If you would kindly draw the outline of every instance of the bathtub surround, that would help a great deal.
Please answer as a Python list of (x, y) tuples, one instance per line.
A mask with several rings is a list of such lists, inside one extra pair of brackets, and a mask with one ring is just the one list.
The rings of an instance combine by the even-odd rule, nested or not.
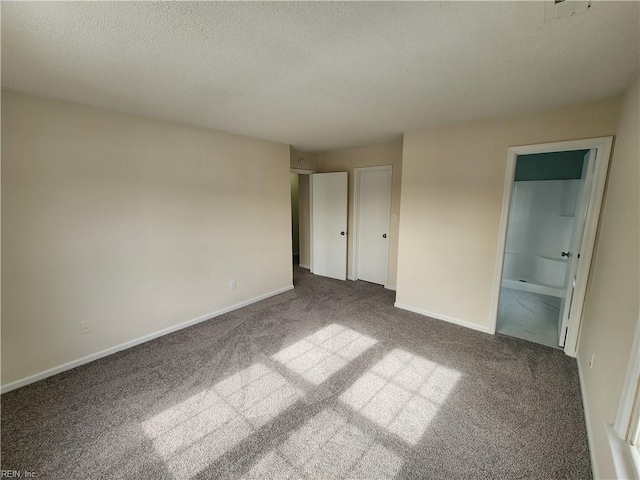
[(503, 286), (560, 297), (564, 289), (567, 267), (567, 258), (561, 254), (570, 250), (571, 236), (576, 223), (575, 212), (581, 180), (545, 180), (543, 181), (515, 181), (509, 217), (503, 275)]
[[(2, 468), (35, 470), (42, 477), (72, 480), (91, 478), (152, 478), (160, 480), (224, 478), (270, 479), (307, 478), (407, 479), (412, 478), (542, 478), (591, 479), (591, 472), (575, 360), (558, 351), (504, 336), (490, 336), (393, 308), (394, 292), (363, 282), (343, 282), (319, 277), (297, 268), (294, 290), (4, 395), (2, 396)], [(321, 369), (306, 371), (290, 355), (337, 322), (366, 350), (345, 364), (324, 377), (317, 377)], [(430, 371), (438, 383), (417, 388)], [(229, 422), (219, 426), (211, 421), (223, 415)], [(380, 393), (375, 388), (382, 381), (388, 386)], [(401, 413), (397, 423), (389, 421), (397, 411)], [(369, 409), (360, 405), (371, 397)], [(225, 401), (239, 407), (232, 412)], [(218, 415), (206, 415), (213, 407)]]

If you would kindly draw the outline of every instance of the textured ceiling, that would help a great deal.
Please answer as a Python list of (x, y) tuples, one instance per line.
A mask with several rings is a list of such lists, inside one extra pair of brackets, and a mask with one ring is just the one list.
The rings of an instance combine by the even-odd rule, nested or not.
[(318, 151), (385, 143), (400, 137), (400, 133), (435, 125), (518, 113), (621, 94), (639, 70), (639, 2), (595, 2), (586, 14), (544, 22), (549, 2), (475, 2), (373, 3), (151, 2), (129, 3), (93, 2), (2, 2), (2, 87), (16, 91), (222, 130), (291, 144), (299, 148)]

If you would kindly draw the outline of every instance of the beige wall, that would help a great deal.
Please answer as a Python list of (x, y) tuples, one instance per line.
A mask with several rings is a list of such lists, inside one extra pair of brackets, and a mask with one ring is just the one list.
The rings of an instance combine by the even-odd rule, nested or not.
[[(2, 380), (6, 384), (160, 330), (292, 285), (288, 146), (254, 139), (11, 93), (2, 92)], [(91, 321), (93, 332), (81, 336), (79, 322)], [(229, 281), (237, 280), (237, 289), (230, 292)]]
[[(306, 170), (317, 171), (318, 167), (319, 155), (316, 153), (306, 152), (290, 147), (290, 169), (301, 169)], [(303, 158), (305, 162), (304, 166), (300, 166), (297, 162), (299, 158)]]
[[(579, 345), (578, 361), (582, 372), (583, 388), (593, 440), (593, 454), (598, 470), (597, 475), (601, 478), (615, 478), (604, 424), (614, 422), (619, 401), (639, 310), (640, 282), (640, 113), (639, 83), (637, 79), (626, 96), (613, 152), (604, 204), (586, 302), (584, 319)], [(589, 368), (591, 353), (595, 353), (593, 367)]]
[[(354, 248), (354, 236), (350, 233), (354, 231), (353, 219), (354, 215), (354, 168), (384, 165), (392, 165), (393, 169), (391, 215), (398, 215), (400, 210), (400, 189), (402, 173), (402, 143), (398, 142), (393, 144), (345, 150), (319, 154), (319, 172), (347, 171), (349, 180), (348, 205), (348, 253), (347, 260), (349, 277), (353, 277), (353, 269), (352, 264)], [(395, 288), (396, 284), (398, 249), (398, 236), (399, 220), (393, 221), (390, 217), (389, 248), (389, 267), (387, 283), (389, 288)]]
[(488, 329), (491, 322), (489, 316), (494, 285), (498, 234), (508, 147), (513, 146), (613, 135), (617, 130), (621, 101), (617, 98), (545, 111), (534, 114), (509, 118), (477, 121), (404, 134), (404, 141), (397, 293), (397, 302), (414, 310), (452, 320), (483, 330)]
[(299, 223), (299, 264), (305, 268), (310, 268), (310, 197), (309, 182), (310, 176), (302, 174), (298, 176), (298, 201)]

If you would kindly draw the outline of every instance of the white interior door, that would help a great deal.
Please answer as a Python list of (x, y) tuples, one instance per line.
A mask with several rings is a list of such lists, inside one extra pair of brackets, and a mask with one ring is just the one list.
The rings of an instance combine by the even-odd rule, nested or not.
[(357, 261), (357, 278), (363, 280), (378, 284), (385, 285), (387, 281), (388, 269), (389, 241), (389, 220), (391, 205), (392, 171), (391, 166), (357, 169)]
[(313, 174), (311, 178), (312, 206), (312, 273), (342, 280), (346, 280), (347, 268), (347, 228), (348, 176), (347, 172)]
[(558, 324), (559, 346), (564, 347), (568, 328), (571, 320), (571, 316), (574, 304), (578, 271), (580, 263), (586, 224), (589, 210), (595, 167), (595, 162), (596, 150), (592, 149), (585, 155), (585, 164), (583, 168), (583, 181), (579, 198), (579, 204), (576, 210), (576, 219), (572, 235), (568, 257), (564, 289), (562, 295), (560, 309), (560, 316)]

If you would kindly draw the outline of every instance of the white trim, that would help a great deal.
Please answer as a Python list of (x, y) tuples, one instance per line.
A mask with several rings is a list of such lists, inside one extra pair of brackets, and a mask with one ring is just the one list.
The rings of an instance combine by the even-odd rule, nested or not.
[[(610, 450), (613, 461), (617, 479), (634, 479), (638, 478), (637, 466), (635, 465), (633, 447), (617, 435), (617, 434), (612, 425), (607, 424), (605, 426), (609, 443)], [(597, 478), (594, 472), (594, 478)]]
[(301, 264), (300, 262), (299, 266), (300, 268), (304, 268), (305, 269), (310, 270), (310, 266), (305, 264)]
[(639, 314), (634, 335), (621, 396), (614, 424), (607, 427), (610, 450), (618, 478), (640, 478), (640, 456), (637, 450), (631, 443), (639, 426), (635, 423), (634, 410), (640, 377), (640, 314)]
[(594, 179), (581, 250), (580, 249), (581, 258), (578, 268), (576, 282), (580, 287), (575, 289), (572, 310), (572, 320), (568, 327), (566, 341), (564, 348), (566, 354), (574, 357), (577, 355), (579, 334), (583, 316), (583, 312), (590, 269), (595, 246), (596, 237), (604, 194), (612, 145), (613, 137), (605, 137), (593, 140), (598, 145), (591, 147), (597, 149)]
[(395, 302), (394, 306), (398, 308), (423, 315), (432, 318), (461, 326), (478, 331), (486, 333), (490, 333), (489, 328), (485, 326), (479, 325), (444, 315), (431, 312), (414, 307)]
[(160, 337), (211, 319), (246, 306), (293, 289), (293, 284), (282, 288), (216, 311), (161, 330), (115, 346), (44, 371), (4, 385), (0, 389), (1, 393), (5, 393), (74, 368), (127, 349)]
[(496, 267), (494, 273), (494, 285), (491, 305), (488, 332), (495, 333), (496, 329), (500, 290), (505, 251), (509, 212), (512, 194), (517, 156), (530, 154), (577, 150), (597, 149), (597, 153), (592, 192), (582, 245), (581, 256), (576, 282), (577, 287), (572, 311), (573, 320), (569, 325), (564, 351), (568, 355), (575, 357), (577, 352), (578, 339), (587, 284), (604, 191), (613, 137), (609, 136), (596, 138), (513, 147), (508, 148), (507, 161), (500, 226), (498, 234), (498, 245), (496, 259)]
[(358, 277), (358, 237), (359, 231), (358, 227), (359, 215), (359, 195), (360, 173), (358, 168), (354, 168), (353, 177), (354, 184), (353, 195), (353, 218), (352, 229), (353, 229), (351, 238), (353, 242), (352, 256), (351, 260), (352, 280), (356, 280)]
[(631, 461), (633, 471), (636, 479), (640, 477), (640, 453), (637, 448), (633, 448), (630, 444), (626, 444), (627, 448), (626, 452), (628, 453)]
[(599, 470), (597, 464), (597, 459), (595, 453), (595, 445), (593, 436), (592, 425), (589, 413), (588, 399), (585, 384), (584, 377), (581, 365), (580, 359), (577, 359), (578, 374), (581, 391), (582, 401), (584, 413), (588, 444), (592, 468), (593, 478), (599, 478)]
[(364, 171), (376, 171), (374, 170), (389, 171), (391, 174), (391, 180), (389, 202), (389, 216), (387, 230), (387, 261), (384, 287), (387, 288), (389, 272), (390, 250), (390, 237), (392, 208), (393, 184), (393, 165), (377, 165), (379, 166), (358, 167), (354, 169), (354, 185), (353, 208), (353, 253), (351, 261), (354, 280), (358, 280), (358, 259), (359, 251), (358, 247), (359, 223), (359, 214), (360, 202), (359, 198), (360, 188), (360, 174)]
[(621, 397), (614, 425), (614, 429), (619, 437), (625, 439), (632, 417), (637, 387), (640, 376), (640, 314), (637, 322), (630, 354)]
[(356, 279), (354, 275), (349, 275), (348, 273), (347, 278), (348, 280), (355, 281)]
[(389, 290), (396, 291), (396, 285), (385, 285), (384, 288)]
[(306, 175), (310, 175), (317, 172), (313, 171), (315, 170), (299, 169), (295, 169), (291, 168), (289, 173), (293, 173)]

